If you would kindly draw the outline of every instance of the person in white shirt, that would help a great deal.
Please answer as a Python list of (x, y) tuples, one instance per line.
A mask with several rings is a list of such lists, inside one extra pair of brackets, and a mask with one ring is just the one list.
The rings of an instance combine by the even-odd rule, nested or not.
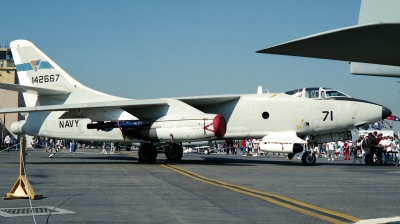
[(361, 155), (361, 141), (359, 138), (356, 142), (356, 150), (357, 150), (356, 154), (357, 156)]
[(348, 142), (349, 152), (350, 152), (350, 156), (355, 155), (357, 155), (354, 153), (356, 153), (354, 145), (352, 141), (353, 140), (349, 140)]
[(101, 150), (100, 154), (107, 154), (106, 148), (106, 144), (107, 143), (103, 142), (102, 147), (102, 152)]
[(327, 146), (328, 157), (328, 161), (332, 160), (333, 162), (334, 158), (334, 153), (335, 151), (334, 146), (335, 142), (330, 142), (326, 144)]
[(367, 147), (368, 136), (365, 136), (363, 140), (361, 140), (360, 145), (361, 151), (361, 155), (363, 158), (363, 162), (366, 163)]
[(36, 141), (34, 138), (31, 142), (31, 147), (33, 151), (35, 149)]
[(258, 156), (259, 152), (259, 146), (260, 140), (256, 139), (254, 139), (253, 142), (253, 146), (254, 152), (253, 156)]
[(396, 167), (399, 163), (400, 157), (399, 153), (400, 155), (399, 150), (399, 140), (397, 139), (396, 138), (393, 142), (393, 150), (391, 151), (396, 152), (397, 152), (397, 159), (395, 159), (395, 165)]
[(110, 148), (110, 154), (114, 154), (115, 153), (115, 149), (114, 142), (111, 142), (110, 145), (111, 145)]
[(7, 135), (4, 140), (5, 146), (7, 148), (7, 152), (9, 152), (10, 142), (11, 144), (11, 139), (10, 134), (7, 134)]
[(399, 143), (398, 139), (394, 139), (392, 143), (392, 152), (398, 152), (399, 147)]
[[(377, 150), (377, 156), (378, 158), (382, 158), (382, 162), (385, 162), (386, 160), (386, 153), (388, 149), (390, 142), (389, 144), (388, 136), (384, 136), (382, 140), (379, 143), (379, 144), (382, 148), (382, 150)], [(380, 152), (382, 153), (379, 153)]]
[(339, 139), (341, 140), (337, 142), (340, 152), (340, 156), (344, 156), (344, 140), (343, 139)]

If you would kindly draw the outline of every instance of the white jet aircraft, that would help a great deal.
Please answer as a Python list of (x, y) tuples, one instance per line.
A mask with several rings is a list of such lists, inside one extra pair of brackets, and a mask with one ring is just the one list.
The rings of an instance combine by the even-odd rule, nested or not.
[(260, 50), (256, 53), (263, 53), (285, 55), (318, 58), (347, 61), (351, 62), (350, 67), (350, 73), (357, 75), (363, 75), (389, 77), (400, 77), (400, 15), (399, 11), (400, 5), (400, 1), (396, 0), (362, 0), (360, 9), (358, 25), (328, 31), (312, 35), (284, 43)]
[[(62, 139), (125, 142), (145, 142), (139, 149), (138, 153), (140, 161), (155, 161), (158, 152), (152, 142), (166, 142), (171, 145), (164, 152), (169, 160), (176, 161), (182, 158), (183, 148), (175, 143), (221, 139), (263, 139), (262, 149), (272, 152), (289, 152), (292, 159), (294, 153), (302, 151), (303, 147), (299, 144), (306, 143), (300, 138), (310, 135), (313, 142), (320, 143), (352, 137), (348, 130), (381, 120), (392, 114), (386, 107), (373, 103), (353, 98), (339, 91), (328, 88), (305, 88), (279, 93), (209, 96), (136, 100), (113, 96), (93, 90), (78, 82), (28, 40), (15, 40), (10, 43), (20, 85), (1, 83), (0, 88), (15, 91), (22, 92), (27, 107), (1, 109), (0, 113), (23, 113), (25, 120), (13, 123), (10, 130), (15, 134), (24, 134)], [(316, 159), (314, 154), (304, 153), (302, 161), (306, 165), (313, 165)]]

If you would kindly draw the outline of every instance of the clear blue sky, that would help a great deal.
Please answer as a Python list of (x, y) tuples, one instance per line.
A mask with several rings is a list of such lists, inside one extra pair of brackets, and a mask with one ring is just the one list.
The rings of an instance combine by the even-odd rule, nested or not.
[(255, 93), (259, 84), (271, 92), (283, 92), (292, 89), (313, 86), (323, 86), (338, 89), (352, 96), (384, 105), (392, 109), (394, 115), (400, 116), (400, 106), (398, 102), (400, 86), (395, 78), (385, 78), (350, 75), (348, 62), (262, 54), (256, 54), (255, 51), (284, 42), (320, 32), (357, 24), (360, 5), (360, 0), (339, 0), (323, 1), (309, 0), (251, 1), (217, 0), (179, 1), (123, 0), (107, 1), (28, 1), (14, 0), (12, 1), (1, 1), (3, 21), (1, 27), (0, 45), (4, 46), (7, 40), (26, 39), (31, 41), (81, 83), (100, 91), (115, 95), (132, 98), (148, 98), (227, 94)]

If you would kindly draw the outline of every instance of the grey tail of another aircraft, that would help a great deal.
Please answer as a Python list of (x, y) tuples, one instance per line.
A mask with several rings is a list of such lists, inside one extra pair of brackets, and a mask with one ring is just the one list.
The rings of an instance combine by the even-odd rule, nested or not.
[(400, 38), (400, 14), (398, 11), (400, 4), (400, 0), (362, 0), (359, 15), (358, 25), (323, 32), (290, 41), (257, 51), (257, 53), (261, 53), (285, 55), (338, 60), (350, 62), (350, 73), (357, 75), (363, 75), (393, 77), (400, 77), (400, 46), (399, 42)]
[[(378, 23), (387, 24), (396, 24), (400, 23), (400, 15), (399, 11), (400, 5), (400, 1), (396, 0), (362, 0), (360, 10), (359, 16), (358, 25), (374, 24)], [(357, 62), (351, 62), (350, 69), (351, 74), (362, 75), (381, 76), (390, 77), (400, 77), (400, 67), (396, 66), (379, 64), (373, 64)], [(375, 40), (376, 42), (380, 42), (380, 40)], [(387, 44), (387, 41), (384, 42)]]
[(399, 13), (400, 1), (396, 0), (362, 0), (360, 10), (358, 23), (359, 25), (382, 22), (383, 23), (396, 23), (400, 22), (400, 15)]
[(26, 40), (15, 40), (10, 43), (12, 53), (17, 71), (19, 81), (19, 85), (7, 84), (0, 84), (0, 88), (15, 91), (22, 92), (27, 107), (37, 106), (68, 104), (84, 102), (96, 102), (120, 100), (124, 98), (118, 97), (99, 92), (83, 85), (72, 77), (45, 54), (32, 43)]

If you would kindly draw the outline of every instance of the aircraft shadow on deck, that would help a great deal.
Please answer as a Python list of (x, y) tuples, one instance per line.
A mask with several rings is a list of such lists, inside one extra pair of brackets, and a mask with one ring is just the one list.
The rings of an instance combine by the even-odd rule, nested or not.
[[(156, 162), (138, 162), (138, 158), (128, 156), (110, 155), (80, 156), (85, 154), (69, 154), (59, 154), (51, 159), (46, 156), (39, 157), (40, 160), (46, 160), (44, 161), (39, 161), (31, 162), (27, 158), (27, 164), (101, 164), (129, 165), (170, 164), (175, 165), (183, 164), (208, 165), (219, 166), (217, 165), (230, 166), (252, 166), (262, 164), (269, 165), (305, 167), (300, 160), (287, 160), (283, 157), (243, 157), (239, 155), (231, 156), (215, 156), (209, 155), (194, 157), (197, 159), (192, 159), (188, 156), (184, 156), (182, 160), (177, 162), (171, 162), (161, 157), (156, 160)], [(326, 161), (326, 158), (318, 158), (314, 166), (322, 166), (326, 165), (346, 167), (355, 167), (366, 166), (363, 164), (353, 164), (353, 160), (351, 160), (346, 163), (340, 160), (334, 161)], [(9, 163), (18, 163), (17, 161)]]

